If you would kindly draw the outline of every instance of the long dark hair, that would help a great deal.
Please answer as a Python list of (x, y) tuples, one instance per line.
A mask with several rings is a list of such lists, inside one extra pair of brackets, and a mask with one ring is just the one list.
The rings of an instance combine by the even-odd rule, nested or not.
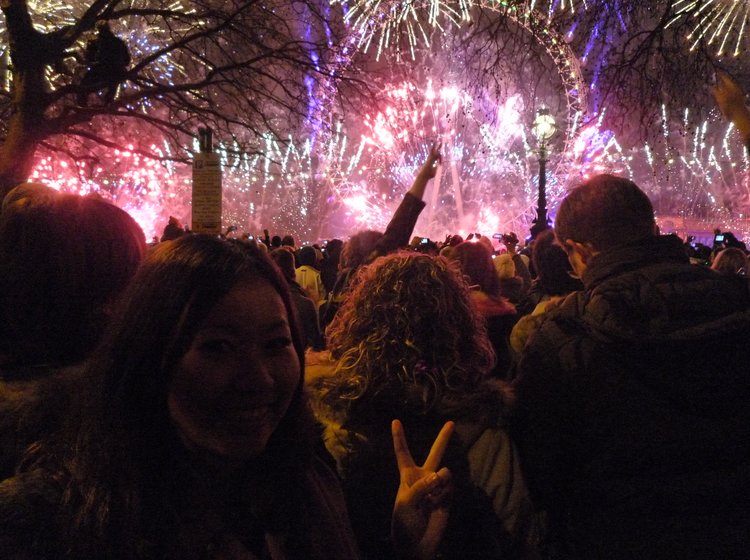
[(468, 280), (471, 285), (478, 285), (480, 290), (493, 298), (500, 299), (500, 280), (493, 264), (491, 252), (488, 248), (481, 243), (467, 242), (462, 242), (453, 248), (453, 252), (450, 257), (457, 261), (463, 274), (468, 277)]
[[(93, 397), (91, 409), (87, 411), (69, 468), (72, 480), (65, 494), (65, 510), (72, 513), (64, 522), (63, 535), (69, 536), (64, 544), (82, 557), (131, 558), (153, 548), (152, 554), (162, 556), (176, 534), (177, 521), (174, 503), (185, 483), (186, 453), (180, 445), (170, 421), (166, 401), (170, 381), (176, 367), (208, 313), (240, 280), (261, 278), (269, 282), (280, 295), (288, 316), (295, 349), (303, 365), (303, 349), (285, 280), (267, 256), (250, 245), (209, 236), (191, 235), (158, 246), (138, 273), (122, 301), (116, 318), (91, 362), (88, 372), (91, 379), (101, 380), (101, 390)], [(239, 474), (237, 492), (245, 491), (267, 530), (287, 531), (299, 505), (305, 471), (312, 455), (312, 419), (302, 394), (302, 369), (300, 382), (288, 411), (270, 440), (264, 454)]]

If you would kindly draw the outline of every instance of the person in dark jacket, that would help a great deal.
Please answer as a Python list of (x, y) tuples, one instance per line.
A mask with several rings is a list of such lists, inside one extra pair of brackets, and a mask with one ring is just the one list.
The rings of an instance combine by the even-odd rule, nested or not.
[(96, 23), (97, 36), (87, 43), (84, 55), (84, 59), (87, 69), (79, 85), (78, 98), (78, 104), (83, 107), (87, 106), (89, 94), (96, 91), (104, 90), (104, 103), (108, 104), (115, 100), (120, 84), (127, 78), (127, 69), (130, 64), (131, 60), (127, 44), (112, 32), (107, 21), (103, 20)]
[(332, 239), (324, 246), (324, 258), (321, 264), (321, 276), (326, 292), (330, 292), (334, 288), (338, 272), (340, 258), (343, 245), (343, 241), (339, 239)]
[(555, 235), (553, 229), (546, 229), (538, 234), (534, 240), (532, 258), (533, 267), (536, 272), (536, 277), (533, 282), (525, 304), (531, 310), (518, 320), (511, 331), (509, 342), (514, 359), (517, 359), (530, 336), (544, 319), (544, 314), (552, 309), (570, 293), (583, 288), (580, 279), (576, 278), (566, 254), (560, 245), (556, 243)]
[(750, 541), (750, 382), (747, 366), (750, 361), (750, 297), (746, 281), (690, 264), (676, 236), (657, 236), (652, 206), (646, 195), (630, 180), (599, 174), (570, 192), (559, 208), (554, 228), (585, 288), (568, 296), (545, 320), (524, 349), (514, 386), (518, 401), (511, 426), (534, 503), (548, 514), (548, 541), (554, 558), (573, 559), (668, 558), (697, 559), (746, 557)]
[(322, 332), (333, 319), (346, 294), (351, 280), (359, 267), (408, 245), (410, 238), (420, 214), (426, 205), (423, 198), (428, 182), (437, 174), (437, 166), (441, 163), (440, 144), (431, 147), (425, 162), (418, 172), (412, 185), (399, 205), (384, 232), (369, 230), (360, 231), (354, 235), (345, 243), (341, 253), (338, 278), (325, 303), (320, 307), (319, 312)]
[(291, 299), (297, 313), (304, 338), (305, 347), (318, 349), (323, 347), (323, 341), (319, 326), (317, 308), (306, 292), (297, 282), (295, 278), (294, 256), (290, 251), (279, 248), (270, 252), (270, 257), (277, 265), (287, 281), (290, 291)]
[(86, 65), (86, 71), (78, 87), (78, 104), (84, 108), (88, 102), (89, 94), (96, 91), (104, 90), (104, 102), (108, 104), (114, 101), (121, 83), (125, 80), (130, 62), (130, 54), (127, 43), (115, 35), (110, 28), (106, 19), (96, 22), (96, 36), (87, 43), (83, 58)]
[(450, 257), (456, 261), (470, 285), (472, 301), (484, 319), (486, 324), (488, 336), (496, 355), (496, 364), (490, 373), (495, 377), (507, 379), (509, 369), (511, 365), (511, 354), (509, 346), (510, 333), (518, 318), (518, 314), (514, 305), (501, 295), (500, 280), (492, 261), (491, 251), (483, 243), (465, 242), (456, 245)]

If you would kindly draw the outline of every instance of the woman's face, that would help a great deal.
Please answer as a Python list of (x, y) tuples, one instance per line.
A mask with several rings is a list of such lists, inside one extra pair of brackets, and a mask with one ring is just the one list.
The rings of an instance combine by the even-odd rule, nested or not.
[(168, 406), (171, 419), (184, 443), (189, 449), (208, 452), (230, 460), (245, 460), (261, 454), (286, 412), (300, 379), (300, 363), (292, 341), (288, 317), (281, 297), (268, 281), (259, 278), (238, 283), (210, 312), (188, 349), (179, 362), (168, 392)]

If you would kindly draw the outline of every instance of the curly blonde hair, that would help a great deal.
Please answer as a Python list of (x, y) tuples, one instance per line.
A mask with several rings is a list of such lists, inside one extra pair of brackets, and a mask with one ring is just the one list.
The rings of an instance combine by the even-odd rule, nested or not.
[(410, 252), (398, 252), (378, 259), (360, 270), (350, 293), (326, 333), (333, 358), (337, 360), (335, 375), (324, 382), (322, 397), (324, 403), (334, 410), (346, 409), (358, 401), (384, 400), (391, 407), (408, 406), (412, 411), (425, 413), (437, 407), (444, 409), (465, 401), (466, 395), (476, 392), (493, 366), (495, 358), (483, 321), (471, 302), (468, 286), (455, 264), (442, 257), (436, 257)]

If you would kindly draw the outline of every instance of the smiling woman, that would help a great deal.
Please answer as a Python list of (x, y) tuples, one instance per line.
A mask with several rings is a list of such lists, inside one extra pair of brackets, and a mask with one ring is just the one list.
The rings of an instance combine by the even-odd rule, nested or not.
[[(256, 247), (208, 236), (190, 235), (159, 245), (136, 275), (86, 371), (92, 383), (79, 414), (61, 434), (55, 434), (30, 451), (16, 476), (0, 483), (0, 555), (5, 560), (36, 558), (110, 560), (189, 559), (355, 560), (359, 558), (338, 480), (325, 459), (302, 388), (303, 350), (286, 282), (271, 260)], [(424, 465), (414, 463), (401, 425), (394, 421), (392, 432), (401, 484), (392, 494), (394, 542), (402, 556), (431, 560), (442, 535), (451, 489), (451, 473), (440, 465), (453, 429), (450, 422), (440, 431)]]
[(168, 406), (171, 417), (186, 447), (202, 449), (231, 460), (244, 460), (260, 455), (286, 413), (300, 379), (300, 361), (293, 345), (291, 331), (283, 301), (270, 282), (260, 279), (254, 281), (242, 281), (220, 300), (209, 314), (177, 366), (168, 394)]
[(338, 484), (331, 470), (316, 456), (311, 419), (302, 391), (302, 348), (285, 281), (271, 261), (254, 247), (206, 236), (189, 236), (160, 245), (148, 259), (124, 297), (118, 313), (88, 369), (91, 379), (103, 381), (92, 393), (88, 410), (82, 411), (82, 428), (71, 426), (71, 436), (47, 441), (18, 476), (0, 485), (0, 547), (4, 557), (85, 558), (357, 558)]

